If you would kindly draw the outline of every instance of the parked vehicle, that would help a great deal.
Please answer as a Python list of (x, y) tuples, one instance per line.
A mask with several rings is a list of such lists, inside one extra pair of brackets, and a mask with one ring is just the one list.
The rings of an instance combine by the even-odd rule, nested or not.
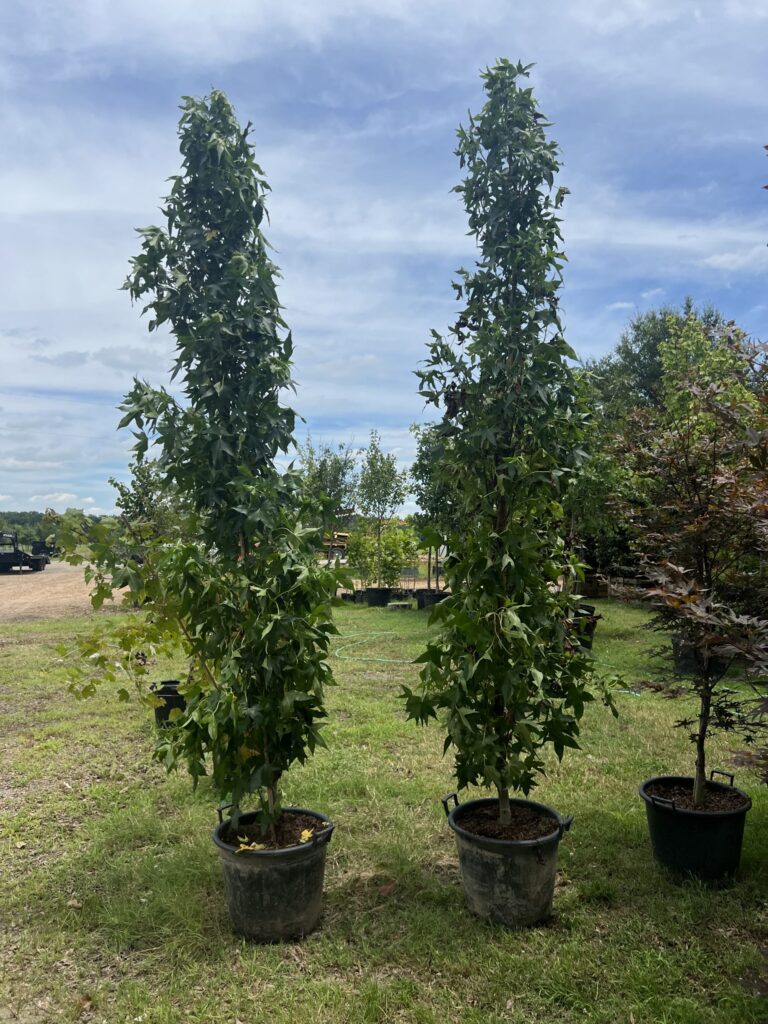
[(46, 553), (34, 554), (26, 551), (19, 545), (17, 532), (0, 532), (0, 573), (7, 573), (16, 568), (20, 571), (25, 568), (35, 571), (42, 571), (51, 559)]

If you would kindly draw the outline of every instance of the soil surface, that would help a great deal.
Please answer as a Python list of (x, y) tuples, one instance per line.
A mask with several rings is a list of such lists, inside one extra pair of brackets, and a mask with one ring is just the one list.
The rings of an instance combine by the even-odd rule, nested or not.
[(522, 807), (513, 804), (511, 808), (512, 821), (510, 825), (501, 826), (498, 820), (498, 805), (482, 807), (461, 815), (456, 823), (463, 829), (474, 834), (494, 839), (515, 840), (530, 840), (545, 837), (557, 831), (558, 823), (549, 815), (530, 807)]
[(693, 806), (693, 787), (692, 782), (688, 785), (678, 784), (654, 783), (645, 788), (648, 794), (673, 801), (676, 807), (687, 810), (718, 812), (739, 810), (747, 805), (747, 801), (736, 789), (717, 789), (707, 786), (703, 804), (698, 807)]
[[(0, 574), (0, 622), (30, 621), (76, 615), (85, 615), (93, 612), (89, 596), (89, 588), (83, 579), (83, 566), (71, 566), (66, 563), (53, 561), (41, 572), (26, 570)], [(108, 602), (104, 608), (111, 607)]]
[(268, 850), (277, 850), (302, 845), (301, 838), (302, 832), (309, 831), (313, 833), (322, 831), (328, 827), (326, 822), (319, 820), (311, 815), (290, 813), (282, 815), (276, 826), (276, 835), (274, 840), (262, 834), (261, 829), (258, 823), (240, 825), (235, 831), (227, 830), (221, 835), (224, 842), (238, 848), (244, 840), (246, 844), (256, 843)]

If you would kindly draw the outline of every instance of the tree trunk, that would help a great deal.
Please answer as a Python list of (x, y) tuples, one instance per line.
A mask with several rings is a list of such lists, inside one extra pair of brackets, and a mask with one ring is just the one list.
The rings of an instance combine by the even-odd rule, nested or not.
[(377, 587), (381, 587), (381, 546), (382, 524), (380, 519), (377, 522)]
[(511, 824), (511, 808), (508, 788), (499, 788), (499, 822), (502, 826)]
[(705, 747), (706, 735), (710, 719), (712, 692), (711, 684), (707, 683), (701, 692), (700, 701), (699, 723), (696, 738), (696, 766), (693, 791), (693, 799), (694, 807), (698, 807), (703, 803), (706, 783), (706, 770)]
[(274, 817), (274, 809), (277, 797), (277, 786), (267, 786), (267, 793), (268, 809), (270, 817), (270, 823), (268, 827), (269, 840), (276, 841), (276, 833)]
[(432, 557), (432, 548), (431, 544), (428, 548), (427, 578), (427, 590), (431, 590), (431, 579)]

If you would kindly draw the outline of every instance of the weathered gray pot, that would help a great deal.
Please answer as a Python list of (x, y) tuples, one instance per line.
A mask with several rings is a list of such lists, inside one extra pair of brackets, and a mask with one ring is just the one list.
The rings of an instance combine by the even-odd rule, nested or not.
[[(461, 824), (461, 818), (474, 809), (487, 805), (499, 806), (496, 799), (473, 800), (460, 805), (455, 793), (442, 799), (449, 823), (456, 836), (462, 881), (467, 908), (473, 913), (512, 929), (529, 927), (551, 916), (557, 867), (557, 854), (559, 842), (572, 823), (572, 817), (562, 818), (553, 808), (531, 801), (511, 799), (513, 805), (530, 807), (552, 817), (552, 833), (539, 839), (514, 841), (488, 838), (466, 831)], [(449, 812), (449, 803), (452, 799), (455, 805)]]
[[(213, 832), (213, 840), (218, 848), (231, 920), (235, 932), (257, 942), (275, 942), (299, 938), (316, 929), (321, 916), (324, 875), (327, 847), (334, 828), (333, 822), (320, 813), (300, 808), (285, 808), (283, 812), (309, 815), (327, 824), (307, 843), (279, 850), (249, 851), (237, 852), (237, 848), (223, 840), (222, 835), (229, 829), (230, 821), (222, 821)], [(245, 826), (257, 819), (257, 812), (242, 814), (239, 821)]]

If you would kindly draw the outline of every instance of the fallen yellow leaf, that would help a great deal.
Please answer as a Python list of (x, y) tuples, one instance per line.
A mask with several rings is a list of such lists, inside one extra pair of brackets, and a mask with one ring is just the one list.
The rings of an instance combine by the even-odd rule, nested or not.
[(240, 845), (236, 852), (255, 851), (265, 850), (266, 846), (265, 845), (254, 841), (254, 842), (249, 843), (245, 837), (237, 837), (240, 841)]
[(309, 841), (312, 837), (314, 833), (313, 829), (306, 829), (301, 832), (300, 839), (300, 843), (305, 843)]

